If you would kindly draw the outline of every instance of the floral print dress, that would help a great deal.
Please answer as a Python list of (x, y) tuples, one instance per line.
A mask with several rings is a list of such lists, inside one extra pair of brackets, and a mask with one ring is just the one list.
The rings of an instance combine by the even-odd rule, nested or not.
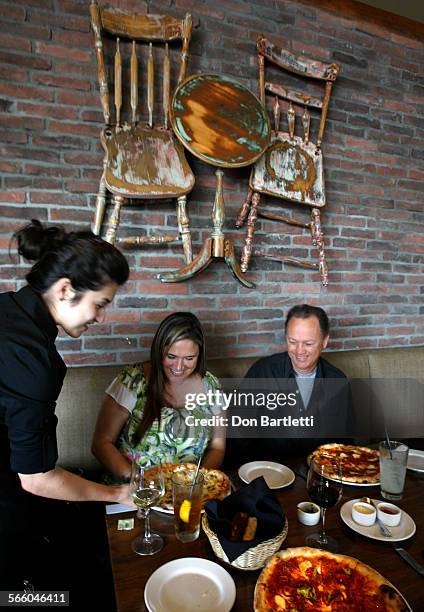
[[(133, 445), (132, 438), (141, 420), (146, 400), (147, 390), (147, 383), (143, 369), (142, 364), (135, 364), (126, 367), (105, 392), (130, 411), (128, 419), (121, 432), (117, 442), (117, 447), (120, 451), (130, 462), (135, 461), (140, 465), (147, 467), (159, 463), (182, 463), (196, 461), (199, 455), (204, 453), (212, 436), (213, 427), (187, 426), (186, 417), (191, 415), (195, 418), (209, 418), (220, 412), (220, 406), (216, 404), (197, 406), (193, 409), (166, 407), (162, 408), (160, 425), (156, 420), (137, 445)], [(210, 372), (206, 372), (203, 379), (204, 393), (214, 392), (220, 388), (219, 380)], [(112, 483), (110, 476), (107, 481)]]

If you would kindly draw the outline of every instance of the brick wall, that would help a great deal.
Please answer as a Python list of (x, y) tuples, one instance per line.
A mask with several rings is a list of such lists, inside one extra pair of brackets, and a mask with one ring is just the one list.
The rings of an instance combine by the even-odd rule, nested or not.
[[(146, 358), (152, 334), (162, 316), (176, 310), (191, 310), (201, 318), (208, 336), (209, 356), (257, 355), (278, 350), (283, 342), (282, 319), (290, 305), (306, 301), (326, 307), (333, 324), (331, 349), (343, 349), (424, 344), (423, 269), (424, 236), (422, 191), (424, 183), (423, 112), (424, 27), (371, 9), (358, 11), (358, 3), (335, 0), (217, 0), (168, 0), (149, 2), (138, 0), (110, 0), (111, 6), (181, 16), (189, 10), (198, 24), (193, 36), (189, 72), (208, 71), (230, 75), (256, 90), (255, 38), (262, 32), (278, 43), (320, 59), (341, 63), (341, 75), (335, 86), (323, 147), (324, 151), (328, 205), (323, 214), (330, 271), (330, 286), (323, 290), (316, 273), (256, 257), (250, 275), (258, 287), (250, 291), (237, 283), (222, 261), (213, 262), (209, 269), (189, 282), (162, 285), (156, 278), (158, 272), (182, 265), (180, 248), (145, 248), (128, 252), (132, 278), (119, 293), (106, 321), (78, 340), (61, 336), (58, 346), (70, 364), (127, 362)], [(87, 0), (0, 0), (0, 173), (0, 291), (19, 288), (26, 268), (22, 262), (9, 260), (8, 246), (11, 233), (32, 217), (73, 228), (90, 226), (103, 156), (97, 137), (102, 124)], [(210, 230), (209, 216), (214, 196), (214, 169), (188, 156), (196, 175), (196, 186), (188, 200), (196, 252)], [(299, 233), (287, 234), (285, 225), (262, 221), (258, 225), (255, 243), (286, 254), (307, 255), (310, 249), (308, 237)], [(235, 216), (245, 194), (249, 171), (245, 169), (225, 172), (226, 228), (240, 253), (245, 230), (233, 230)], [(160, 225), (170, 229), (176, 222), (170, 204), (141, 205), (123, 213), (123, 231), (136, 227), (148, 232)]]

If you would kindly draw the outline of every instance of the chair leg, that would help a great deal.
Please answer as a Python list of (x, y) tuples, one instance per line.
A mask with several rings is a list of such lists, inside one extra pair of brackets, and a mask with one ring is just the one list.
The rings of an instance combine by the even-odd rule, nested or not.
[(321, 226), (320, 211), (316, 208), (312, 208), (311, 213), (311, 224), (312, 244), (318, 249), (319, 261), (319, 267), (322, 285), (327, 287), (328, 283), (328, 270), (325, 253), (324, 234)]
[(170, 243), (174, 243), (179, 240), (179, 235), (163, 235), (159, 236), (130, 236), (116, 239), (115, 242), (118, 242), (122, 246), (126, 247), (130, 246), (155, 245), (160, 245)]
[(235, 278), (244, 286), (248, 288), (255, 288), (256, 285), (245, 276), (242, 272), (235, 257), (232, 240), (225, 240), (224, 247), (224, 258), (227, 265), (232, 272)]
[(120, 222), (120, 214), (121, 208), (125, 201), (125, 198), (121, 196), (113, 195), (112, 200), (114, 206), (109, 222), (108, 228), (106, 234), (105, 240), (113, 245), (115, 243), (117, 230)]
[(189, 218), (187, 212), (186, 206), (187, 198), (186, 196), (182, 196), (177, 199), (177, 218), (179, 231), (182, 241), (185, 262), (187, 264), (191, 263), (193, 259), (191, 235), (189, 225)]
[(106, 202), (106, 191), (105, 174), (106, 158), (103, 163), (103, 170), (99, 186), (98, 194), (96, 198), (96, 204), (95, 215), (92, 227), (93, 234), (99, 235), (101, 230), (101, 226), (103, 221)]
[(242, 273), (247, 271), (252, 253), (253, 237), (255, 229), (255, 225), (257, 218), (257, 211), (260, 201), (260, 194), (254, 191), (251, 200), (251, 206), (248, 218), (248, 225), (247, 232), (241, 258), (241, 266), (240, 266)]
[(253, 190), (249, 187), (248, 193), (244, 202), (238, 214), (236, 221), (236, 228), (240, 228), (243, 225), (250, 208), (252, 198), (253, 194)]

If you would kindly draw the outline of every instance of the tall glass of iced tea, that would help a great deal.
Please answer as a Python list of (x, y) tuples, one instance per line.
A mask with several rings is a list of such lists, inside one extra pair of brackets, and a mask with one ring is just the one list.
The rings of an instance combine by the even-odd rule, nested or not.
[(191, 542), (198, 538), (200, 530), (200, 517), (202, 505), (204, 478), (203, 474), (199, 471), (196, 478), (196, 470), (195, 467), (175, 472), (172, 477), (172, 484), (174, 511), (175, 536), (182, 542)]

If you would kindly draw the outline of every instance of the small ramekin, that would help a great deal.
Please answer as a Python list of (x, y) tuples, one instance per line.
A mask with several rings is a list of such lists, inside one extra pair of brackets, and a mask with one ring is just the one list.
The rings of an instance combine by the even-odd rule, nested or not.
[[(299, 522), (305, 525), (310, 526), (318, 524), (320, 520), (320, 508), (315, 504), (311, 502), (300, 502), (297, 506), (297, 515)], [(308, 508), (313, 508), (314, 512), (306, 512), (305, 509)]]
[[(377, 516), (379, 520), (383, 523), (388, 526), (394, 527), (399, 525), (401, 518), (401, 509), (395, 505), (387, 502), (382, 502), (377, 505)], [(388, 508), (391, 512), (390, 513), (384, 512), (384, 508)]]
[(373, 525), (376, 519), (377, 513), (375, 507), (370, 504), (365, 502), (360, 501), (354, 503), (352, 507), (352, 519), (357, 523), (363, 526), (369, 526)]

